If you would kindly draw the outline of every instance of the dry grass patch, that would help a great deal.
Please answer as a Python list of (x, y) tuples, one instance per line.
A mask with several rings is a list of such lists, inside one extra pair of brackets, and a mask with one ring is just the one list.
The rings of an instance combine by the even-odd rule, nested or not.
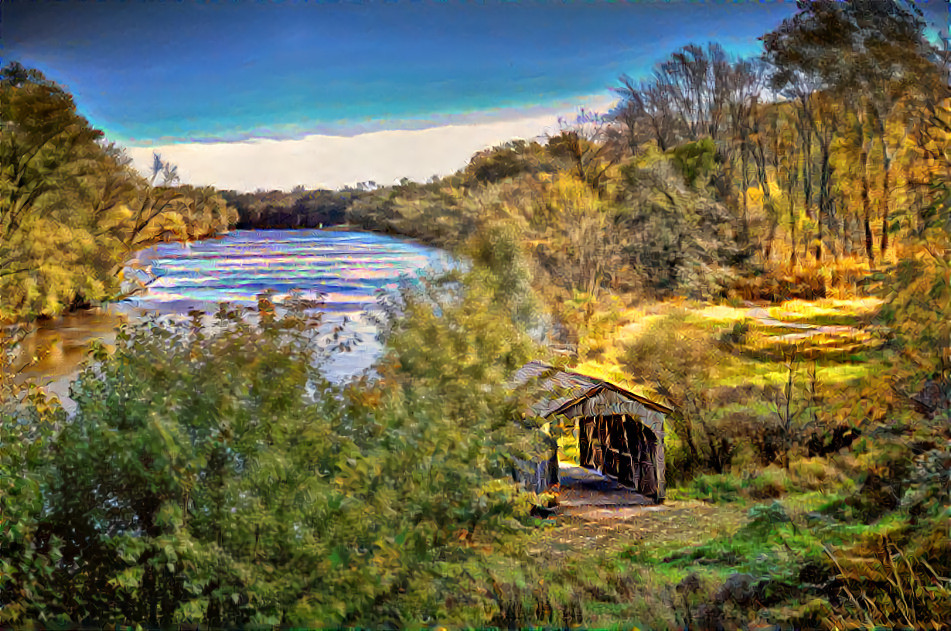
[(748, 313), (749, 307), (736, 307), (725, 305), (712, 305), (694, 310), (695, 315), (700, 318), (708, 320), (712, 320), (724, 324), (730, 324), (743, 321), (749, 319)]
[(868, 297), (847, 300), (831, 299), (822, 299), (814, 301), (790, 300), (769, 308), (770, 317), (780, 320), (801, 323), (811, 323), (820, 325), (840, 320), (848, 320), (858, 324), (872, 317), (882, 304), (880, 299)]
[(714, 505), (692, 501), (670, 501), (659, 507), (642, 507), (629, 511), (608, 511), (595, 509), (578, 515), (565, 515), (558, 518), (558, 526), (540, 534), (530, 547), (532, 554), (550, 561), (581, 555), (602, 555), (620, 551), (632, 545), (638, 545), (670, 549), (686, 545), (692, 545), (718, 537), (733, 534), (746, 520), (746, 507), (735, 504)]

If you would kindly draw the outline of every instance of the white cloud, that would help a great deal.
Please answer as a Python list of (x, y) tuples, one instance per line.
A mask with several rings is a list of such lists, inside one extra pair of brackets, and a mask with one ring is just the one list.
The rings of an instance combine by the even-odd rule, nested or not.
[[(558, 131), (557, 117), (554, 113), (499, 121), (439, 126), (418, 130), (384, 130), (350, 136), (312, 135), (299, 139), (277, 140), (264, 139), (238, 142), (172, 144), (153, 147), (135, 147), (127, 149), (136, 167), (145, 173), (151, 165), (153, 150), (177, 166), (182, 182), (244, 191), (280, 189), (288, 190), (294, 186), (337, 188), (369, 180), (382, 184), (391, 184), (404, 177), (423, 182), (433, 175), (447, 175), (463, 167), (474, 152), (517, 138), (531, 139)], [(588, 105), (605, 109), (610, 102), (602, 97), (596, 100), (589, 99)]]

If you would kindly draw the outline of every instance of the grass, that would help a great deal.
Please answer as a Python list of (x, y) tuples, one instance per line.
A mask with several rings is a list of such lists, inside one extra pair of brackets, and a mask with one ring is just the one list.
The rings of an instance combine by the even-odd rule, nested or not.
[[(600, 333), (609, 341), (597, 359), (582, 362), (577, 369), (588, 374), (624, 385), (636, 387), (622, 366), (624, 347), (641, 335), (651, 322), (678, 309), (687, 309), (687, 314), (683, 324), (695, 327), (715, 337), (732, 329), (736, 324), (745, 324), (750, 328), (742, 347), (751, 351), (768, 350), (781, 355), (781, 349), (777, 349), (775, 338), (799, 332), (795, 329), (763, 325), (749, 317), (749, 308), (724, 305), (713, 305), (680, 301), (672, 301), (624, 309), (619, 315), (616, 329)], [(826, 299), (813, 302), (798, 300), (789, 301), (770, 308), (770, 316), (783, 321), (819, 326), (832, 325), (860, 327), (865, 325), (881, 303), (877, 299), (866, 298), (853, 300), (838, 300)], [(803, 353), (827, 352), (833, 361), (859, 361), (872, 359), (863, 355), (862, 350), (874, 346), (874, 340), (866, 333), (859, 330), (832, 335), (819, 334), (785, 345), (799, 347)], [(735, 372), (734, 378), (749, 374), (750, 366), (743, 362), (738, 366), (724, 366), (726, 373)]]
[[(546, 586), (549, 593), (563, 601), (572, 593), (583, 598), (584, 626), (600, 628), (668, 628), (676, 622), (671, 600), (667, 597), (687, 573), (685, 569), (661, 563), (663, 557), (701, 542), (729, 536), (743, 525), (746, 512), (744, 507), (733, 505), (716, 506), (702, 503), (672, 501), (663, 510), (643, 512), (627, 519), (597, 521), (568, 516), (559, 518), (556, 526), (520, 535), (532, 564), (535, 589)], [(534, 605), (530, 596), (522, 606), (531, 611)]]
[(698, 476), (686, 485), (671, 491), (673, 497), (680, 499), (691, 499), (714, 503), (741, 503), (786, 496), (795, 498), (796, 502), (804, 506), (819, 507), (816, 503), (832, 494), (852, 491), (855, 481), (841, 472), (839, 466), (825, 458), (804, 458), (792, 461), (788, 471), (776, 465), (751, 468), (743, 471), (736, 467), (729, 473)]
[(860, 326), (868, 323), (882, 303), (880, 299), (870, 298), (861, 298), (849, 300), (842, 300), (826, 299), (814, 301), (792, 300), (773, 306), (768, 309), (770, 316), (778, 320), (790, 322), (810, 324), (818, 326), (829, 325)]
[[(765, 467), (739, 458), (725, 474), (699, 476), (683, 486), (670, 488), (664, 510), (631, 514), (626, 518), (589, 520), (561, 516), (552, 527), (534, 530), (523, 543), (541, 582), (562, 585), (561, 598), (573, 592), (583, 600), (585, 625), (601, 628), (663, 628), (691, 626), (690, 617), (736, 574), (750, 574), (764, 589), (754, 607), (719, 606), (727, 628), (755, 623), (804, 628), (843, 614), (842, 604), (817, 584), (830, 584), (838, 572), (830, 555), (851, 560), (857, 568), (865, 562), (859, 542), (875, 541), (906, 528), (908, 517), (897, 510), (866, 523), (850, 508), (855, 497), (862, 496), (859, 472), (874, 469), (859, 453), (833, 453), (827, 458), (794, 458), (788, 470), (776, 465)], [(814, 360), (817, 380), (828, 399), (872, 381), (890, 365), (891, 353), (872, 335), (861, 330), (870, 322), (879, 304), (875, 299), (791, 301), (770, 308), (770, 316), (788, 322), (855, 327), (845, 335), (813, 335), (792, 346), (774, 338), (796, 330), (766, 326), (750, 318), (745, 307), (674, 302), (648, 305), (623, 311), (614, 331), (602, 331), (603, 348), (596, 358), (579, 363), (577, 371), (611, 381), (653, 398), (651, 392), (624, 369), (625, 347), (648, 329), (648, 323), (682, 308), (688, 310), (676, 326), (683, 326), (683, 335), (706, 335), (727, 352), (708, 377), (711, 388), (735, 388), (748, 399), (735, 396), (716, 403), (723, 418), (745, 413), (757, 419), (774, 416), (773, 404), (760, 396), (756, 388), (784, 386), (789, 375), (781, 351), (796, 346), (803, 358), (796, 369), (796, 388), (805, 397)], [(839, 408), (828, 415), (868, 416), (867, 412)]]
[[(796, 459), (787, 470), (773, 465), (762, 470), (701, 476), (685, 486), (671, 489), (663, 510), (647, 510), (616, 519), (587, 519), (571, 515), (558, 517), (552, 524), (515, 535), (531, 565), (529, 571), (510, 565), (493, 571), (497, 578), (508, 580), (521, 591), (522, 626), (559, 624), (572, 597), (582, 604), (584, 626), (602, 628), (667, 628), (688, 626), (688, 616), (704, 603), (709, 603), (738, 575), (749, 575), (759, 596), (752, 610), (739, 605), (720, 605), (726, 627), (745, 626), (754, 612), (777, 624), (809, 627), (833, 610), (829, 602), (806, 583), (823, 583), (836, 575), (827, 555), (843, 553), (858, 541), (889, 535), (902, 525), (904, 517), (892, 513), (869, 525), (845, 516), (838, 508), (856, 491), (856, 481), (846, 473), (855, 463), (853, 458)], [(554, 602), (555, 618), (542, 621), (531, 619), (540, 598)], [(684, 591), (689, 584), (695, 584), (695, 592)]]
[[(788, 378), (788, 370), (782, 361), (773, 361), (758, 362), (741, 366), (733, 370), (725, 371), (714, 380), (713, 385), (736, 387), (744, 385), (783, 387)], [(816, 377), (819, 382), (827, 385), (836, 384), (847, 385), (852, 382), (864, 379), (880, 367), (879, 361), (860, 358), (865, 361), (833, 364), (818, 363), (816, 369)], [(811, 362), (801, 361), (796, 369), (797, 373), (795, 378), (800, 385), (807, 380)], [(762, 402), (753, 402), (754, 406)]]
[[(752, 479), (729, 475), (704, 477), (692, 484), (695, 490), (705, 485), (734, 486), (737, 496), (720, 504), (674, 499), (665, 510), (642, 513), (624, 520), (590, 521), (573, 517), (559, 518), (555, 526), (520, 535), (532, 562), (533, 580), (517, 583), (525, 589), (523, 608), (530, 612), (534, 606), (529, 591), (544, 588), (546, 595), (561, 603), (573, 594), (582, 598), (585, 626), (601, 628), (667, 628), (684, 623), (679, 587), (691, 575), (699, 582), (698, 602), (709, 597), (734, 574), (748, 574), (779, 595), (772, 611), (780, 617), (802, 614), (799, 601), (787, 602), (781, 594), (799, 589), (801, 568), (809, 562), (824, 562), (826, 548), (843, 546), (861, 536), (888, 531), (892, 526), (887, 519), (873, 526), (836, 521), (817, 512), (841, 500), (848, 487), (840, 484), (836, 491), (792, 490), (781, 499), (754, 503), (741, 492), (751, 487)], [(803, 461), (798, 474), (781, 472), (786, 476), (814, 474), (828, 463)]]

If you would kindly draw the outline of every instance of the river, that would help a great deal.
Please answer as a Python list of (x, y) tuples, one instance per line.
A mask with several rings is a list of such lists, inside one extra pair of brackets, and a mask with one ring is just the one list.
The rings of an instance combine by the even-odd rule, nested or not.
[(115, 327), (124, 321), (137, 319), (149, 311), (173, 316), (197, 309), (212, 313), (221, 301), (252, 307), (261, 293), (270, 292), (275, 303), (295, 291), (305, 298), (320, 300), (324, 326), (329, 329), (345, 323), (348, 332), (358, 337), (349, 352), (336, 353), (322, 368), (331, 380), (341, 381), (366, 371), (382, 353), (371, 316), (381, 295), (396, 293), (400, 282), (417, 277), (420, 272), (447, 268), (451, 260), (445, 252), (400, 239), (371, 233), (321, 230), (238, 230), (219, 238), (197, 242), (161, 244), (138, 252), (123, 271), (126, 278), (148, 284), (145, 292), (102, 309), (74, 313), (43, 322), (21, 345), (21, 358), (36, 356), (40, 359), (22, 375), (36, 379), (71, 408), (68, 393), (69, 382), (76, 376), (89, 344), (96, 339), (111, 345), (115, 338)]

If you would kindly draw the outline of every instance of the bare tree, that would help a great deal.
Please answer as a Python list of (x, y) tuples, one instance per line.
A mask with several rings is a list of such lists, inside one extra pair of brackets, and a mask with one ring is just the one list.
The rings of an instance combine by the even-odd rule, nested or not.
[(779, 420), (780, 428), (783, 438), (783, 452), (782, 457), (784, 469), (789, 469), (789, 455), (793, 445), (794, 427), (798, 413), (793, 407), (794, 388), (796, 375), (799, 366), (798, 347), (790, 352), (784, 353), (784, 365), (787, 375), (786, 382), (781, 391), (777, 391), (773, 399), (774, 410)]
[(582, 108), (574, 120), (558, 119), (561, 129), (560, 133), (549, 140), (549, 146), (554, 154), (568, 158), (572, 162), (574, 174), (582, 181), (587, 183), (595, 190), (601, 191), (607, 171), (618, 162), (621, 156), (616, 146), (611, 142), (609, 136), (611, 117), (587, 110)]
[(636, 153), (638, 145), (651, 137), (662, 152), (674, 146), (679, 137), (673, 104), (670, 93), (654, 82), (650, 81), (637, 82), (629, 76), (624, 75), (620, 79), (622, 86), (613, 89), (623, 100), (615, 118), (626, 127), (632, 151)]

